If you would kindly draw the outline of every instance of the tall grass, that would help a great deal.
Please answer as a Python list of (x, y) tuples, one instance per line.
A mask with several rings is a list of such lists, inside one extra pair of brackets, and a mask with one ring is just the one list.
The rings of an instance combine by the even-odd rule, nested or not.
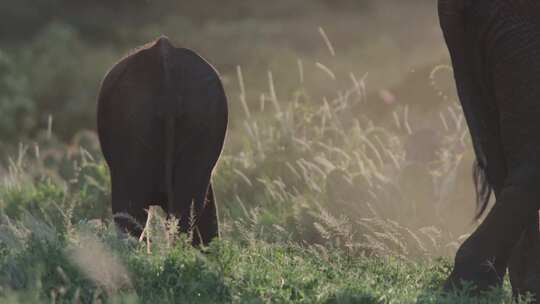
[[(227, 145), (213, 177), (220, 210), (223, 239), (200, 252), (189, 247), (188, 236), (177, 236), (174, 222), (167, 221), (154, 208), (146, 225), (146, 242), (118, 238), (111, 222), (109, 177), (94, 132), (80, 132), (68, 145), (56, 140), (50, 120), (48, 130), (33, 143), (21, 144), (17, 153), (6, 161), (0, 184), (0, 299), (20, 303), (49, 301), (55, 303), (90, 302), (223, 303), (234, 302), (355, 303), (418, 302), (433, 303), (475, 302), (457, 295), (443, 296), (437, 288), (448, 271), (450, 264), (433, 258), (452, 255), (473, 224), (473, 203), (470, 173), (472, 155), (460, 108), (456, 102), (442, 95), (435, 110), (427, 113), (408, 105), (398, 105), (391, 94), (383, 94), (383, 101), (392, 105), (382, 118), (372, 116), (372, 109), (377, 106), (366, 91), (366, 78), (351, 73), (345, 77), (333, 71), (330, 63), (312, 63), (333, 79), (349, 79), (344, 89), (327, 96), (315, 96), (304, 84), (306, 63), (298, 59), (298, 90), (285, 97), (271, 71), (267, 72), (268, 90), (255, 94), (246, 86), (242, 68), (237, 68), (239, 96), (229, 96), (232, 103), (239, 102), (243, 117), (229, 133)], [(507, 303), (511, 301), (507, 291), (496, 291), (486, 303), (496, 298)], [(322, 28), (321, 33), (332, 57), (338, 54)], [(432, 74), (446, 68), (435, 66)]]
[[(0, 189), (2, 210), (10, 210), (6, 206), (23, 204), (14, 213), (3, 212), (0, 218), (0, 302), (5, 303), (513, 303), (507, 282), (504, 290), (496, 290), (479, 299), (468, 298), (463, 294), (442, 294), (440, 284), (449, 271), (449, 261), (426, 259), (412, 263), (396, 250), (409, 244), (406, 238), (399, 239), (399, 233), (405, 228), (372, 216), (364, 219), (383, 230), (371, 243), (355, 236), (360, 233), (346, 216), (334, 217), (321, 206), (311, 207), (309, 199), (304, 201), (285, 191), (283, 183), (258, 181), (269, 205), (271, 198), (278, 204), (289, 203), (295, 204), (295, 231), (287, 231), (279, 222), (280, 208), (268, 210), (246, 203), (239, 203), (244, 214), (234, 218), (226, 217), (222, 224), (226, 228), (225, 237), (200, 251), (191, 247), (188, 237), (177, 235), (174, 222), (165, 219), (161, 211), (152, 207), (145, 229), (148, 242), (118, 236), (110, 217), (89, 213), (79, 216), (75, 210), (86, 204), (95, 206), (107, 191), (108, 182), (104, 171), (83, 171), (74, 179), (84, 186), (72, 187), (62, 179), (52, 178), (47, 171), (35, 166), (32, 155), (14, 161)], [(77, 190), (97, 183), (96, 191), (89, 195)], [(103, 161), (89, 161), (89, 165), (101, 167)], [(234, 212), (232, 206), (224, 205), (225, 214)], [(313, 239), (298, 239), (304, 228), (303, 236), (314, 235)], [(247, 177), (238, 177), (237, 181), (248, 182)]]
[[(214, 178), (225, 221), (226, 234), (233, 237), (242, 236), (252, 239), (278, 240), (338, 247), (355, 254), (396, 255), (411, 258), (452, 255), (459, 243), (473, 226), (472, 189), (469, 185), (472, 157), (460, 109), (456, 102), (442, 96), (439, 109), (430, 115), (436, 120), (433, 133), (439, 137), (429, 138), (432, 133), (412, 127), (409, 106), (395, 106), (386, 119), (374, 121), (369, 116), (371, 104), (367, 97), (365, 81), (351, 74), (350, 90), (336, 92), (335, 97), (313, 97), (303, 86), (287, 99), (279, 99), (272, 73), (268, 73), (268, 92), (260, 93), (260, 100), (248, 100), (242, 70), (239, 66), (237, 70), (240, 93), (238, 97), (244, 113), (243, 130), (234, 130)], [(335, 52), (321, 29), (330, 52)], [(333, 73), (329, 67), (320, 64), (329, 74)], [(305, 78), (300, 67), (299, 79)], [(436, 66), (433, 73), (443, 68)]]

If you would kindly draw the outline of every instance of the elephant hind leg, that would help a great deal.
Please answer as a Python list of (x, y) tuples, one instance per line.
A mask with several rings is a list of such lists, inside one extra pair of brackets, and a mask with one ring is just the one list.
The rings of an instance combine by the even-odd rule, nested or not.
[(536, 211), (534, 220), (529, 223), (526, 228), (517, 244), (513, 250), (509, 264), (508, 270), (514, 298), (518, 298), (519, 296), (529, 292), (535, 295), (537, 299), (540, 294), (540, 261), (537, 259), (540, 254), (540, 242), (539, 219), (539, 215)]
[[(217, 236), (217, 216), (213, 194), (207, 197), (213, 199), (210, 201), (206, 201), (210, 180), (210, 172), (204, 175), (198, 174), (198, 170), (191, 170), (185, 171), (177, 169), (174, 182), (175, 186), (174, 199), (174, 203), (169, 205), (169, 215), (173, 215), (178, 219), (179, 223), (180, 232), (188, 234), (192, 239), (192, 244), (196, 246), (201, 243), (206, 244), (211, 241), (212, 236)], [(193, 172), (193, 174), (189, 174), (185, 172)], [(181, 171), (185, 173), (180, 175)]]
[(206, 200), (203, 208), (200, 213), (199, 217), (196, 222), (194, 230), (194, 245), (198, 245), (201, 244), (206, 245), (210, 243), (213, 239), (219, 237), (219, 223), (218, 212), (213, 190), (211, 182), (206, 193)]
[[(138, 239), (141, 235), (143, 231), (146, 224), (147, 218), (147, 210), (139, 203), (131, 203), (127, 200), (119, 200), (113, 201), (113, 215), (115, 223), (120, 233), (126, 233)], [(129, 207), (125, 208), (126, 204)]]
[(113, 174), (111, 182), (112, 184), (112, 210), (115, 223), (120, 233), (126, 233), (138, 239), (142, 233), (147, 220), (148, 196), (144, 191), (145, 187), (132, 180), (127, 179), (125, 175), (119, 176)]
[(180, 232), (187, 233), (192, 236), (192, 245), (207, 244), (218, 235), (217, 209), (215, 203), (213, 192), (210, 186), (210, 180), (212, 171), (221, 150), (221, 146), (217, 144), (213, 144), (209, 138), (203, 138), (200, 140), (195, 140), (188, 145), (175, 162), (173, 181), (173, 201), (168, 203), (168, 209), (169, 215), (174, 215), (179, 221)]
[(479, 291), (486, 290), (493, 286), (499, 286), (506, 272), (507, 265), (513, 249), (519, 240), (526, 227), (536, 218), (535, 214), (538, 212), (540, 200), (540, 190), (535, 183), (540, 177), (537, 171), (530, 168), (535, 166), (530, 162), (523, 162), (525, 165), (510, 172), (509, 176), (494, 206), (483, 222), (471, 236), (465, 241), (456, 254), (454, 269), (447, 282), (446, 287), (451, 289), (460, 285), (462, 280), (475, 282)]

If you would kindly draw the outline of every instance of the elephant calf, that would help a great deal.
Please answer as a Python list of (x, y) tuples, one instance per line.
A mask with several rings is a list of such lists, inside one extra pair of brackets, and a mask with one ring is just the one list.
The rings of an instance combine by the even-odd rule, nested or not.
[(222, 150), (228, 121), (227, 99), (218, 74), (210, 64), (191, 50), (174, 47), (167, 38), (163, 37), (142, 47), (117, 63), (108, 73), (102, 83), (98, 101), (97, 122), (99, 139), (103, 153), (110, 170), (112, 187), (112, 209), (118, 228), (136, 237), (140, 236), (147, 217), (146, 209), (151, 205), (160, 205), (168, 215), (178, 218), (181, 232), (193, 231), (193, 245), (206, 244), (219, 235), (217, 209), (210, 180), (212, 172)]

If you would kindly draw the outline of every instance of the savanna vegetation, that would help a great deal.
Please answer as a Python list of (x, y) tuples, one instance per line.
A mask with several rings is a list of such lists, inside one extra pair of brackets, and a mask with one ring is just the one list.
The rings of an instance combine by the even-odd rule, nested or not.
[[(458, 104), (432, 1), (334, 1), (316, 0), (256, 2), (231, 1), (227, 5), (197, 1), (22, 1), (0, 4), (0, 303), (512, 303), (509, 285), (475, 300), (462, 294), (443, 294), (439, 287), (450, 270), (452, 254), (474, 224), (474, 199), (471, 175), (472, 155), (467, 130)], [(220, 211), (222, 239), (199, 251), (188, 246), (190, 235), (175, 235), (175, 220), (166, 220), (158, 208), (150, 208), (145, 241), (118, 238), (111, 220), (109, 175), (94, 131), (95, 101), (101, 78), (109, 67), (132, 48), (165, 33), (178, 45), (194, 48), (218, 67), (229, 97), (231, 120), (226, 146), (213, 178)]]

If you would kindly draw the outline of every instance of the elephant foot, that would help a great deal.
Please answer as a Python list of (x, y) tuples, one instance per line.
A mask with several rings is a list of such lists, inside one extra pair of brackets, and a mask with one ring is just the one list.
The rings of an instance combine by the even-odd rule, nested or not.
[(524, 297), (528, 295), (532, 295), (536, 301), (530, 302), (540, 304), (540, 272), (537, 266), (534, 268), (526, 270), (522, 268), (523, 272), (516, 272), (512, 265), (509, 269), (510, 276), (510, 280), (512, 287), (512, 291), (514, 299), (518, 300), (520, 297)]
[(532, 296), (535, 301), (526, 303), (535, 303), (540, 304), (540, 273), (535, 275), (531, 275), (525, 278), (522, 283), (517, 287), (512, 286), (513, 295), (516, 300), (522, 297)]
[(469, 269), (460, 271), (455, 269), (454, 270), (444, 283), (443, 288), (445, 292), (452, 292), (461, 291), (467, 288), (468, 293), (473, 296), (478, 296), (485, 292), (490, 290), (493, 288), (497, 288), (502, 286), (502, 276), (492, 266), (484, 265), (480, 266), (476, 265), (472, 265)]
[(522, 236), (518, 243), (515, 247), (508, 265), (510, 281), (512, 286), (513, 295), (516, 299), (521, 296), (525, 296), (526, 294), (530, 294), (534, 296), (537, 301), (532, 303), (540, 303), (540, 233), (537, 222), (534, 224), (529, 226)]
[(482, 250), (474, 250), (469, 239), (469, 244), (465, 243), (457, 252), (455, 262), (454, 269), (444, 284), (443, 288), (447, 292), (462, 290), (466, 287), (471, 296), (477, 296), (484, 292), (494, 288), (498, 288), (502, 286), (504, 276), (506, 272), (506, 264), (496, 263), (494, 258), (489, 258), (479, 255)]

